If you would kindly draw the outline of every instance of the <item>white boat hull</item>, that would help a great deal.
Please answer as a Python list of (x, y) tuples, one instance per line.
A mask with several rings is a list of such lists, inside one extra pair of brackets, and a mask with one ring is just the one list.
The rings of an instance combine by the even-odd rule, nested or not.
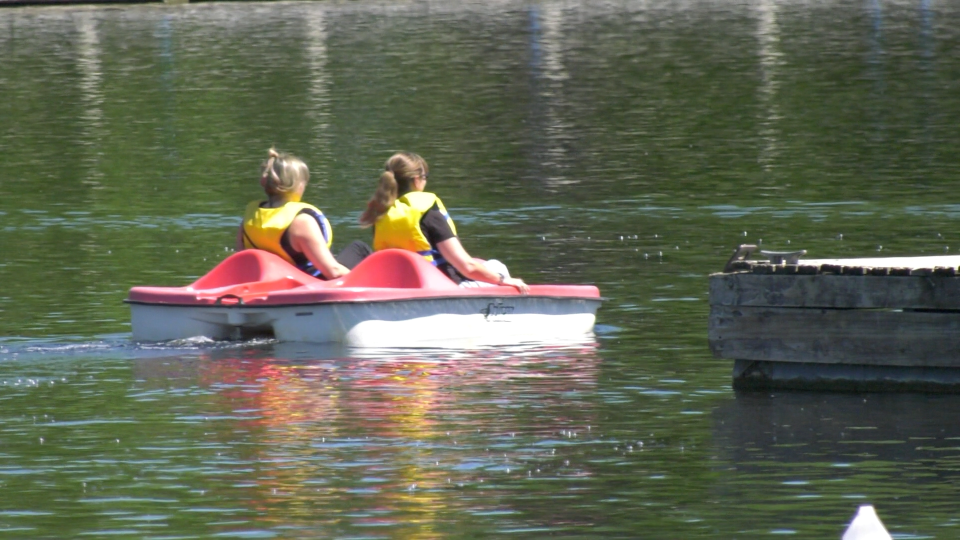
[(162, 341), (200, 337), (215, 339), (236, 339), (255, 334), (270, 334), (280, 341), (320, 343), (338, 343), (360, 347), (442, 346), (448, 344), (480, 346), (551, 340), (568, 341), (592, 334), (600, 298), (540, 297), (536, 296), (480, 297), (475, 296), (368, 302), (342, 302), (299, 305), (217, 305), (195, 306), (131, 303), (133, 339), (144, 341)]

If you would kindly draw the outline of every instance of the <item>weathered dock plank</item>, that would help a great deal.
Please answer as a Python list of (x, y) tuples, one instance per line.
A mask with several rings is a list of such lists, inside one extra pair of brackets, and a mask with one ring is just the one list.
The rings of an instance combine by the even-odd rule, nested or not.
[(709, 283), (710, 305), (850, 309), (907, 309), (960, 310), (960, 279), (948, 277), (928, 276), (915, 276), (837, 275), (825, 274), (809, 275), (733, 273), (711, 275)]
[(960, 255), (938, 255), (936, 256), (896, 257), (843, 258), (839, 259), (801, 259), (801, 264), (819, 266), (826, 264), (845, 266), (855, 266), (872, 268), (881, 267), (904, 267), (909, 268), (956, 267), (960, 266)]
[(858, 364), (884, 366), (960, 367), (960, 313), (920, 311), (807, 309), (768, 307), (722, 306), (712, 305), (707, 336), (715, 357), (728, 359), (833, 364)]

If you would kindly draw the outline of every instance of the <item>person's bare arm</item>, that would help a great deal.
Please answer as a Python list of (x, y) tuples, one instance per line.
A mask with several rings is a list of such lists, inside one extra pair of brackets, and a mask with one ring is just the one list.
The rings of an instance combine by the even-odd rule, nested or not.
[(515, 287), (523, 294), (529, 294), (529, 287), (520, 278), (506, 278), (501, 281), (502, 276), (491, 271), (479, 261), (471, 257), (465, 250), (457, 237), (452, 237), (437, 244), (437, 248), (446, 261), (456, 268), (462, 275), (472, 280), (495, 284), (501, 284)]
[(296, 217), (287, 230), (288, 238), (293, 249), (305, 255), (323, 274), (328, 279), (334, 279), (348, 274), (350, 270), (336, 261), (327, 246), (318, 223), (311, 215), (301, 214)]

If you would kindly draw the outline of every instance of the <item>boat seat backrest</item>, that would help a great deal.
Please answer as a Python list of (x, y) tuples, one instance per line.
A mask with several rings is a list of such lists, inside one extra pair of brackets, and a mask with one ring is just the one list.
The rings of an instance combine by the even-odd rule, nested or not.
[(373, 253), (356, 266), (343, 280), (343, 287), (386, 288), (418, 288), (441, 289), (456, 289), (457, 285), (439, 270), (417, 253), (398, 249), (388, 249)]
[(285, 279), (294, 280), (302, 284), (312, 283), (318, 280), (302, 272), (278, 256), (263, 250), (253, 249), (247, 249), (232, 255), (223, 261), (207, 274), (199, 279), (190, 286), (194, 289), (212, 289), (246, 283), (283, 280)]

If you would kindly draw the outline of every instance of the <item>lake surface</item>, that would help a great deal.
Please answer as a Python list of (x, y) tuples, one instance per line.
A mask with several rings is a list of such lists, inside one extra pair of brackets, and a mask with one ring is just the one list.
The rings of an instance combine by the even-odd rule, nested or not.
[[(960, 206), (952, 195), (960, 172), (960, 7), (940, 1), (524, 1), (483, 2), (246, 3), (2, 9), (0, 17), (0, 538), (441, 538), (446, 537), (839, 538), (859, 504), (873, 504), (895, 538), (955, 538), (960, 532), (956, 502), (960, 496), (960, 395), (803, 393), (737, 394), (731, 388), (732, 362), (713, 359), (707, 347), (707, 275), (720, 269), (739, 242), (773, 249), (806, 249), (814, 258), (952, 253), (960, 249)], [(386, 158), (397, 149), (419, 152), (431, 163), (430, 188), (443, 198), (471, 255), (500, 258), (529, 283), (596, 283), (604, 296), (595, 340), (578, 346), (541, 345), (489, 350), (353, 350), (272, 342), (147, 344), (131, 342), (126, 292), (133, 285), (185, 285), (231, 253), (243, 205), (261, 195), (257, 172), (271, 144), (304, 157), (313, 177), (305, 197), (332, 217), (336, 247), (370, 235), (355, 225)]]

